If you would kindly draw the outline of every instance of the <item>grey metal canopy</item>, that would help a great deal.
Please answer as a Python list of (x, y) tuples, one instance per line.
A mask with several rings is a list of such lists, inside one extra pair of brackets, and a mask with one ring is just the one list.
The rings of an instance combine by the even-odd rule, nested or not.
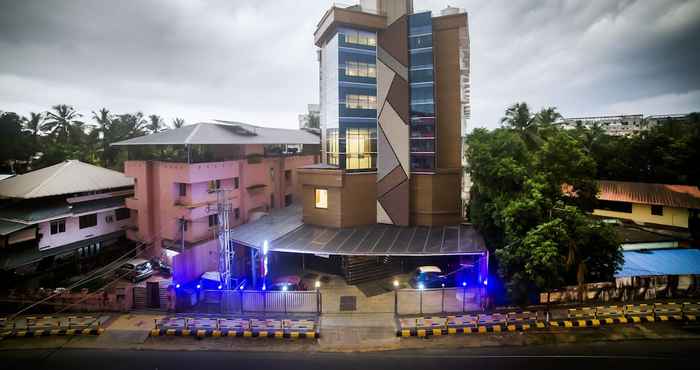
[(320, 137), (305, 130), (272, 128), (257, 126), (238, 122), (226, 121), (215, 121), (198, 123), (130, 139), (111, 144), (113, 146), (154, 145), (221, 145), (244, 144), (320, 144)]
[(406, 227), (378, 224), (346, 228), (334, 228), (303, 224), (301, 220), (301, 208), (295, 205), (272, 213), (258, 220), (232, 229), (231, 238), (234, 242), (256, 248), (260, 248), (266, 239), (269, 243), (269, 249), (273, 251), (332, 255), (356, 255), (361, 256), (376, 255), (409, 256), (472, 255), (486, 255), (486, 247), (483, 237), (470, 225), (437, 226), (433, 227), (419, 226)]

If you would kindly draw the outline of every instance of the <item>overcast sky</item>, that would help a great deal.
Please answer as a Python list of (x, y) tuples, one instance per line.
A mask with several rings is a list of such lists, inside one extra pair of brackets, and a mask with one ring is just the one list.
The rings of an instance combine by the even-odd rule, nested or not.
[[(306, 104), (318, 102), (318, 72), (313, 35), (316, 24), (331, 0), (207, 1), (182, 0), (138, 1), (69, 1), (0, 0), (0, 110), (17, 112), (44, 111), (54, 104), (70, 104), (86, 115), (104, 106), (116, 113), (134, 112), (155, 113), (167, 118), (182, 117), (189, 123), (217, 118), (277, 127), (297, 127), (297, 115), (306, 111)], [(415, 9), (438, 12), (448, 4), (462, 8), (469, 13), (472, 63), (472, 127), (496, 127), (507, 105), (524, 100), (536, 109), (554, 105), (566, 116), (633, 113), (656, 114), (700, 111), (700, 1), (588, 1), (413, 0)]]

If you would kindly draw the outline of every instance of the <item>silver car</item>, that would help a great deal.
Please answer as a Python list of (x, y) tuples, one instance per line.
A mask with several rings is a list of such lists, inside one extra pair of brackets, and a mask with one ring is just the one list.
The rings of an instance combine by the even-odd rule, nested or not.
[(142, 280), (146, 279), (153, 275), (154, 271), (151, 262), (145, 259), (132, 259), (125, 263), (119, 270), (119, 274), (125, 278), (135, 283)]

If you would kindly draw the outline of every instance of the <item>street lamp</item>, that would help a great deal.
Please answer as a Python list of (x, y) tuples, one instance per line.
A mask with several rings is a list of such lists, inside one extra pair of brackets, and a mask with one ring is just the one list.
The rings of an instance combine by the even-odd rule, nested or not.
[(318, 290), (320, 289), (321, 285), (321, 284), (320, 280), (316, 280), (314, 284), (315, 289)]
[(321, 314), (322, 307), (321, 304), (321, 296), (320, 292), (321, 282), (320, 280), (316, 280), (314, 284), (315, 290), (316, 290), (317, 308), (317, 313), (320, 314)]
[(395, 294), (395, 315), (399, 314), (398, 313), (398, 294), (399, 284), (400, 286), (398, 279), (394, 279), (393, 281), (393, 285)]
[(467, 284), (466, 281), (464, 281), (462, 282), (463, 290), (463, 299), (462, 312), (466, 311), (465, 310), (466, 294), (466, 288)]

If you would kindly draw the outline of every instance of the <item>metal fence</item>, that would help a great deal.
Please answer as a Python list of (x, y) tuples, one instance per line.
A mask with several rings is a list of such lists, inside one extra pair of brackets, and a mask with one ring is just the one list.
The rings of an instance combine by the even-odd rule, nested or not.
[(484, 290), (477, 288), (440, 288), (438, 289), (401, 289), (395, 291), (395, 312), (400, 315), (409, 314), (444, 313), (477, 311), (482, 309), (481, 302), (481, 297)]
[(223, 314), (234, 313), (258, 312), (273, 313), (312, 313), (317, 314), (321, 312), (321, 292), (311, 291), (265, 291), (243, 290), (206, 290), (201, 293), (200, 303), (206, 306), (211, 310), (217, 311)]

